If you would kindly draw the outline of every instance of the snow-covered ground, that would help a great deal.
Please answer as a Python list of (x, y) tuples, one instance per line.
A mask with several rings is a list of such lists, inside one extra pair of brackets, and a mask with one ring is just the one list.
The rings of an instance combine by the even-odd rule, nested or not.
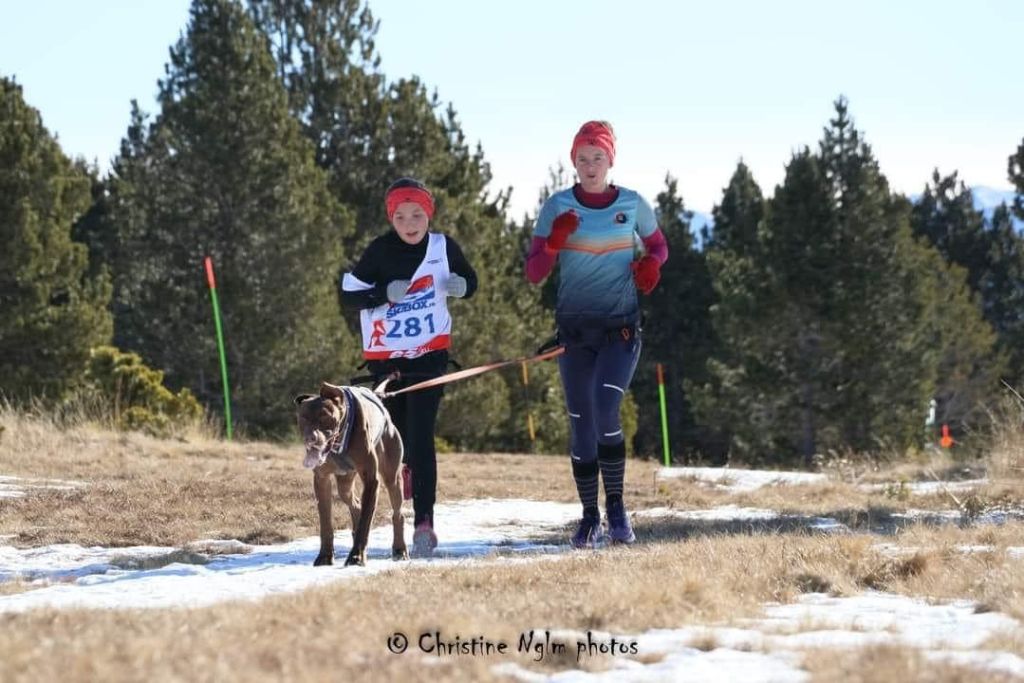
[(826, 533), (847, 533), (851, 530), (844, 524), (832, 518), (803, 515), (783, 515), (773, 510), (741, 507), (729, 504), (701, 510), (682, 510), (659, 507), (638, 511), (636, 515), (642, 517), (658, 517), (707, 522), (731, 522), (750, 523), (774, 521), (787, 521), (811, 531)]
[[(925, 552), (930, 549), (918, 546), (902, 545), (891, 543), (878, 543), (873, 545), (874, 549), (885, 555), (893, 557), (904, 557), (913, 555), (920, 552)], [(996, 553), (1000, 551), (999, 547), (992, 545), (966, 545), (962, 544), (953, 547), (959, 552), (966, 554)], [(1016, 560), (1024, 559), (1024, 547), (1014, 546), (1007, 546), (1003, 548), (1009, 558)]]
[(39, 489), (71, 490), (85, 486), (83, 482), (54, 479), (23, 478), (0, 475), (0, 498), (19, 498), (25, 496), (30, 490)]
[[(0, 597), (0, 612), (18, 612), (42, 607), (131, 608), (196, 607), (234, 599), (250, 600), (407, 567), (466, 563), (555, 561), (571, 552), (567, 544), (541, 544), (532, 539), (564, 536), (579, 513), (578, 505), (535, 501), (482, 499), (437, 505), (440, 543), (434, 558), (395, 562), (390, 559), (391, 527), (372, 530), (366, 568), (341, 566), (352, 537), (347, 530), (338, 532), (336, 554), (340, 563), (331, 567), (311, 567), (320, 545), (316, 536), (278, 545), (250, 546), (237, 541), (199, 541), (184, 549), (166, 547), (92, 548), (63, 544), (25, 550), (3, 545), (6, 537), (0, 535), (0, 581), (24, 580), (33, 589)], [(595, 674), (573, 669), (543, 676), (525, 669), (526, 658), (496, 663), (496, 670), (525, 681), (676, 680), (806, 681), (809, 675), (800, 667), (802, 653), (819, 647), (849, 648), (886, 643), (918, 648), (929, 658), (973, 667), (1024, 676), (1024, 660), (1011, 653), (976, 649), (985, 639), (1003, 632), (1021, 633), (1022, 623), (1000, 613), (975, 613), (975, 604), (965, 601), (940, 604), (889, 594), (870, 592), (847, 598), (808, 593), (792, 604), (766, 604), (763, 616), (734, 625), (711, 624), (622, 635), (566, 631), (555, 634), (572, 648), (590, 636), (598, 641), (634, 641), (641, 657), (614, 656), (611, 670)], [(756, 522), (780, 518), (777, 511), (728, 505), (704, 510), (651, 509), (636, 513), (642, 517), (668, 517), (717, 522)], [(746, 491), (764, 485), (797, 485), (818, 480), (821, 475), (715, 469), (729, 485)], [(833, 519), (808, 517), (802, 523), (829, 532), (847, 529)], [(675, 468), (691, 476), (701, 468)], [(1008, 553), (1011, 559), (1024, 559), (1019, 553)], [(972, 546), (963, 552), (984, 552)]]
[(748, 492), (765, 486), (782, 485), (794, 485), (824, 483), (828, 479), (826, 475), (817, 473), (772, 471), (708, 467), (672, 467), (659, 469), (656, 474), (656, 479), (687, 478), (714, 484), (720, 488), (733, 493)]
[(950, 481), (924, 481), (889, 483), (862, 484), (857, 487), (864, 491), (897, 492), (903, 490), (912, 495), (928, 495), (945, 492), (958, 493), (976, 489), (989, 483), (987, 479), (971, 479), (973, 480)]
[[(690, 479), (712, 485), (716, 488), (731, 493), (743, 493), (752, 491), (768, 486), (795, 486), (828, 482), (827, 474), (817, 473), (734, 469), (727, 467), (669, 467), (659, 469), (656, 473), (656, 479), (661, 480), (680, 478)], [(972, 479), (957, 481), (928, 481), (873, 483), (858, 484), (858, 488), (865, 491), (880, 492), (905, 492), (911, 495), (927, 495), (945, 492), (955, 493), (973, 490), (989, 483), (987, 479)]]
[[(405, 564), (391, 560), (391, 525), (372, 530), (369, 540), (368, 560), (365, 567), (343, 567), (343, 562), (351, 543), (350, 531), (339, 531), (336, 540), (336, 565), (313, 568), (312, 563), (319, 550), (318, 536), (277, 545), (249, 546), (213, 541), (192, 544), (197, 548), (205, 546), (221, 554), (205, 555), (169, 547), (85, 548), (77, 545), (61, 544), (29, 549), (0, 546), (0, 581), (20, 579), (42, 586), (33, 590), (0, 597), (0, 612), (20, 611), (40, 607), (133, 608), (196, 607), (233, 599), (259, 599), (268, 595), (299, 590), (315, 585), (388, 571)], [(473, 559), (562, 552), (566, 547), (540, 545), (524, 540), (557, 530), (578, 517), (577, 505), (519, 500), (475, 500), (435, 506), (440, 542), (433, 559), (411, 559), (411, 564), (464, 562)], [(412, 538), (407, 528), (406, 542)]]
[[(796, 603), (767, 605), (763, 617), (746, 621), (742, 626), (716, 626), (653, 630), (638, 634), (614, 636), (618, 641), (634, 641), (648, 659), (663, 654), (662, 660), (646, 664), (615, 656), (610, 670), (598, 673), (569, 670), (548, 677), (533, 673), (514, 663), (501, 664), (501, 671), (524, 681), (554, 681), (561, 683), (600, 681), (694, 681), (725, 680), (750, 682), (799, 683), (810, 678), (799, 666), (802, 652), (818, 648), (844, 649), (876, 645), (901, 645), (919, 649), (927, 658), (1024, 677), (1024, 659), (1010, 653), (975, 649), (990, 637), (1006, 633), (1019, 633), (1022, 625), (1015, 619), (996, 613), (976, 613), (974, 604), (964, 600), (939, 605), (908, 597), (870, 591), (860, 596), (837, 598), (821, 594), (805, 594)], [(587, 642), (587, 633), (565, 632), (560, 639), (570, 643)], [(591, 640), (609, 641), (611, 634), (591, 633)]]

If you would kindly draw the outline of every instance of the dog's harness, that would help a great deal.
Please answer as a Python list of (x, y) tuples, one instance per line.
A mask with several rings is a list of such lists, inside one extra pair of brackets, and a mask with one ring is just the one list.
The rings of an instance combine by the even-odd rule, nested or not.
[(377, 395), (364, 388), (356, 388), (342, 387), (346, 416), (344, 422), (332, 436), (329, 440), (326, 447), (329, 455), (340, 469), (351, 472), (355, 467), (348, 453), (348, 448), (358, 410), (359, 403), (353, 395), (353, 391), (359, 391), (361, 396), (375, 406), (381, 415), (381, 419), (374, 422), (377, 427), (375, 435), (366, 434), (369, 447), (375, 447), (383, 436), (388, 414)]
[(355, 421), (356, 403), (348, 387), (342, 389), (346, 417), (343, 423), (339, 425), (338, 429), (327, 443), (328, 453), (338, 467), (346, 471), (355, 470), (354, 465), (347, 453), (348, 446)]

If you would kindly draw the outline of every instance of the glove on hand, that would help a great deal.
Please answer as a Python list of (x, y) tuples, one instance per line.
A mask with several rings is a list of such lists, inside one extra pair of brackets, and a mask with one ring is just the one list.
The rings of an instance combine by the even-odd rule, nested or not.
[(387, 297), (390, 303), (397, 303), (403, 299), (411, 283), (409, 280), (394, 280), (387, 285)]
[(661, 263), (653, 256), (647, 255), (637, 261), (633, 261), (630, 265), (633, 275), (634, 281), (637, 287), (643, 294), (648, 295), (652, 292), (660, 279), (660, 271)]
[(467, 283), (466, 279), (456, 274), (450, 274), (447, 283), (447, 295), (456, 298), (461, 298), (465, 296), (467, 289)]
[(570, 210), (559, 215), (554, 219), (551, 232), (546, 243), (546, 248), (552, 252), (556, 252), (563, 248), (569, 237), (578, 228), (579, 222), (579, 218), (577, 214)]

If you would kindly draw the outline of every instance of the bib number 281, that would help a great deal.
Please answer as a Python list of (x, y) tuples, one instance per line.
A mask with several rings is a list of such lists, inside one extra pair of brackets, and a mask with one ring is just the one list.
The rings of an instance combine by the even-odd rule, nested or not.
[(434, 329), (433, 314), (427, 314), (421, 318), (419, 317), (409, 317), (402, 319), (391, 320), (391, 327), (386, 336), (389, 338), (399, 339), (405, 337), (416, 337), (422, 335), (424, 323), (427, 327), (427, 332), (433, 335)]

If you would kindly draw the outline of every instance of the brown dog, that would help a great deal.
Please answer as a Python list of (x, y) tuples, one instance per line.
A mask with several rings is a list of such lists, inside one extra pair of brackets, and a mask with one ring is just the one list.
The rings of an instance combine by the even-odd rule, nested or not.
[[(408, 555), (404, 539), (400, 477), (403, 449), (401, 437), (380, 400), (372, 391), (361, 387), (342, 387), (323, 382), (318, 396), (305, 394), (296, 397), (298, 427), (305, 446), (304, 467), (313, 470), (315, 495), (318, 509), (321, 545), (314, 566), (333, 564), (334, 536), (332, 518), (332, 474), (336, 480), (340, 499), (348, 506), (352, 518), (353, 545), (344, 565), (365, 565), (367, 540), (377, 501), (379, 480), (383, 480), (392, 504), (393, 540), (393, 559), (406, 559)], [(361, 503), (354, 502), (352, 488), (357, 472), (362, 482)]]

